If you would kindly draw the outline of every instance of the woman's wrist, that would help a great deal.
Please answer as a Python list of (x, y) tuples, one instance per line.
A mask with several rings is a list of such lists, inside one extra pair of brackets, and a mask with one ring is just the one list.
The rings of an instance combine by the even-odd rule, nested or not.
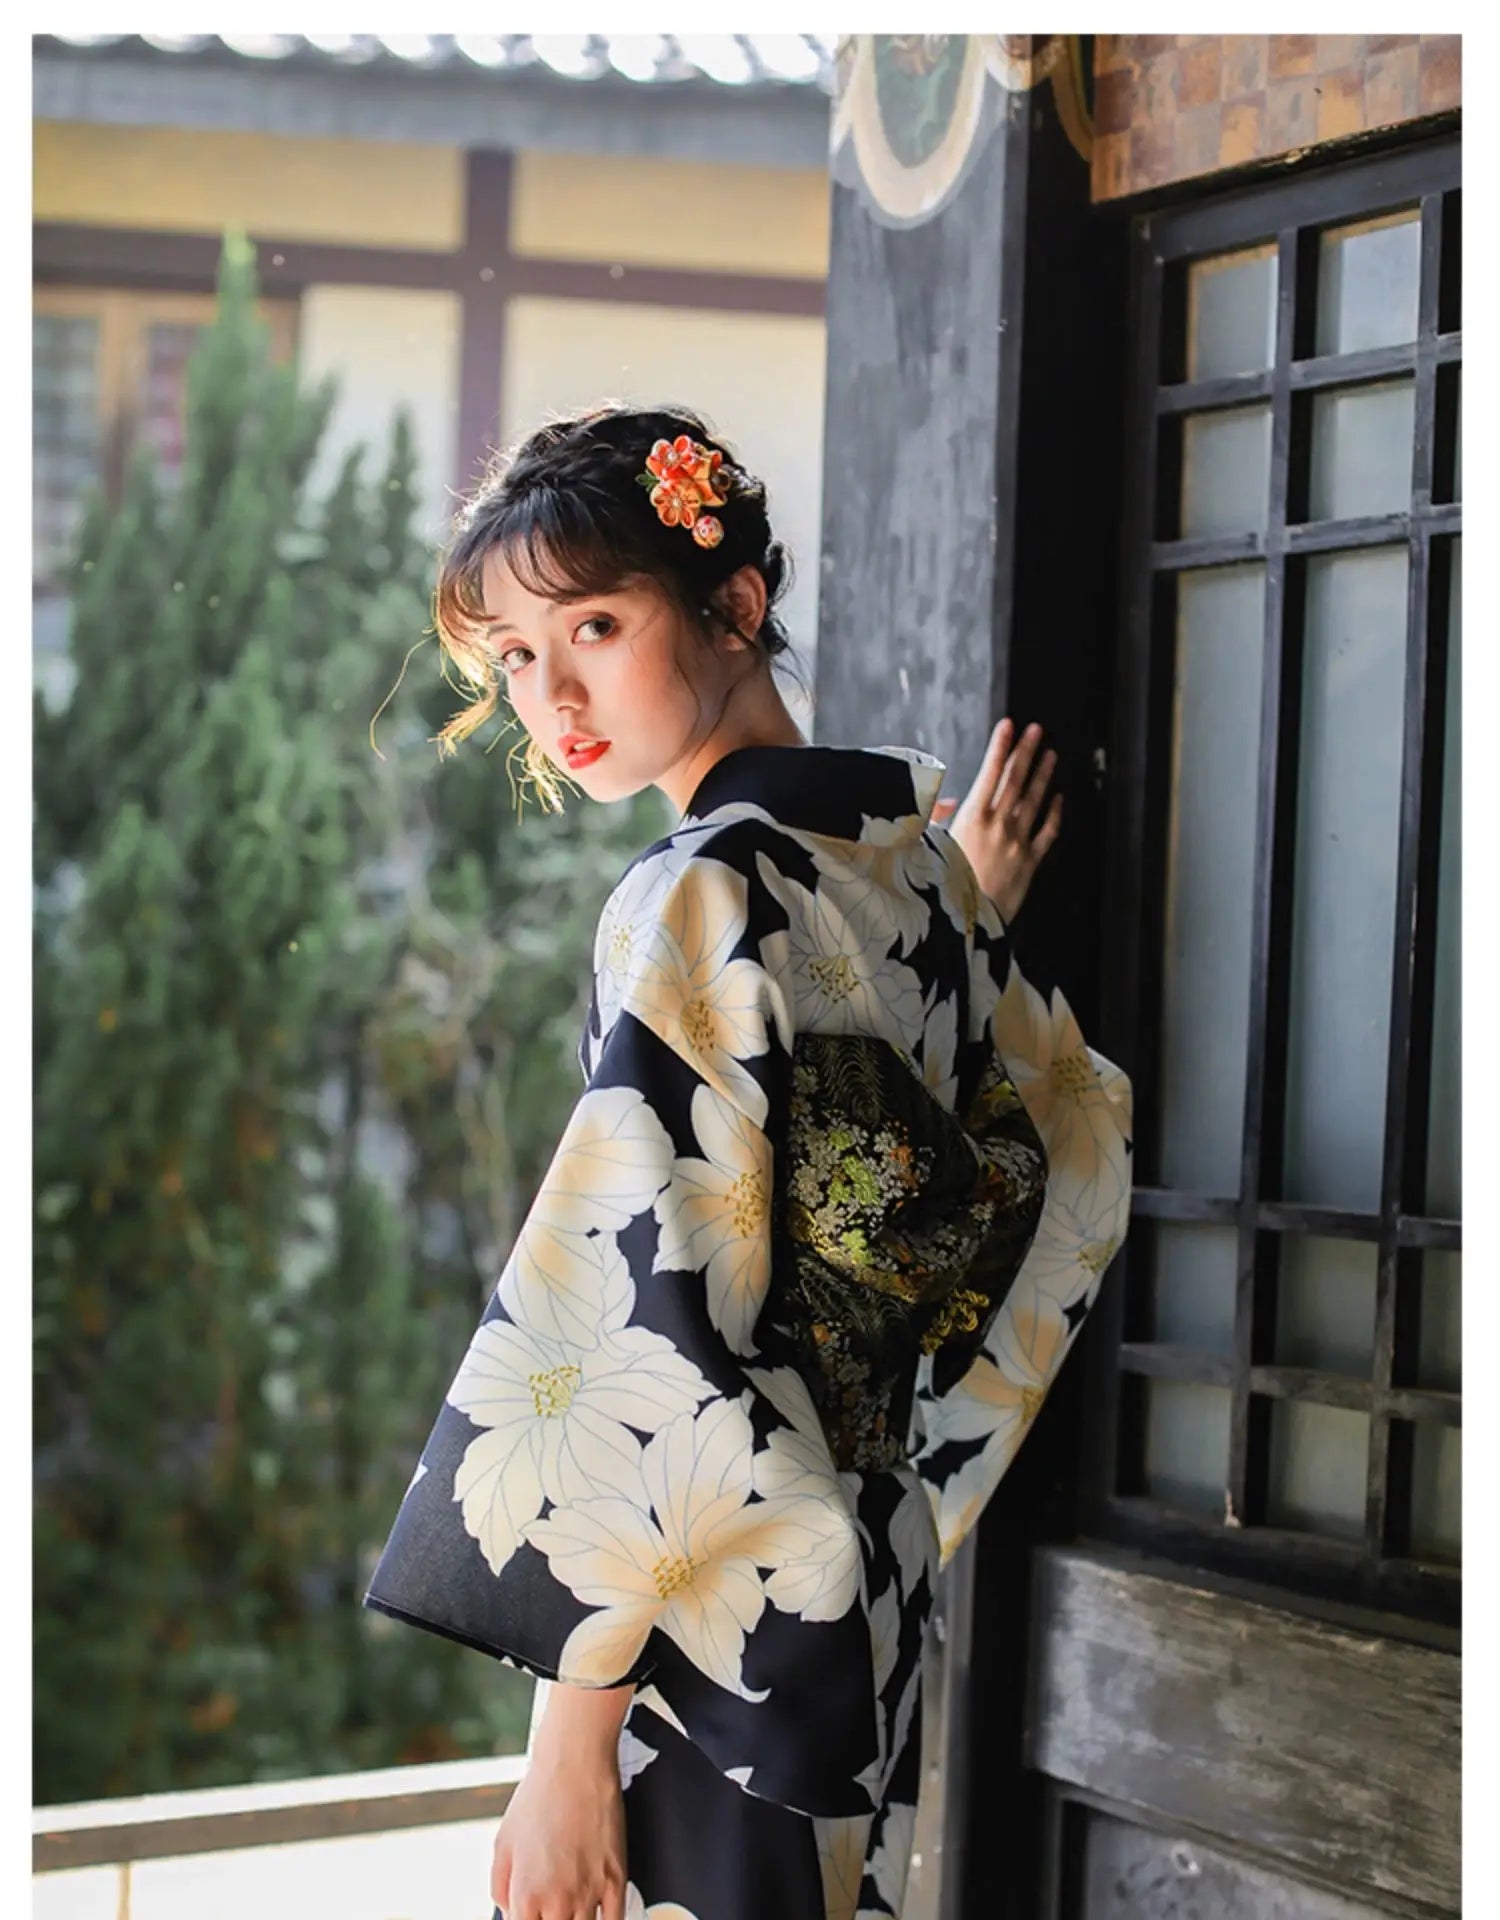
[(635, 1690), (633, 1683), (611, 1688), (590, 1688), (553, 1681), (533, 1742), (534, 1754), (545, 1756), (556, 1754), (571, 1760), (586, 1760), (591, 1757), (615, 1763), (620, 1732)]

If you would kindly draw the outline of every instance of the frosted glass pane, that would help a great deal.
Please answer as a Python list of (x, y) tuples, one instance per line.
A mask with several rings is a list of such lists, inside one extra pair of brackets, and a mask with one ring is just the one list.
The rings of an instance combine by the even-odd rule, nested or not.
[(1263, 529), (1266, 525), (1272, 414), (1268, 404), (1187, 416), (1183, 423), (1181, 529), (1182, 537)]
[(1362, 1539), (1368, 1471), (1368, 1417), (1361, 1413), (1309, 1403), (1278, 1400), (1272, 1402), (1266, 1523), (1346, 1539)]
[(1277, 260), (1274, 245), (1197, 261), (1188, 274), (1187, 356), (1186, 378), (1200, 380), (1268, 369), (1274, 361)]
[(1179, 1508), (1223, 1516), (1228, 1466), (1230, 1395), (1228, 1389), (1164, 1380), (1146, 1380), (1145, 1454), (1144, 1475), (1149, 1496)]
[(1461, 1347), (1461, 1253), (1436, 1249), (1421, 1255), (1420, 1331), (1415, 1384), (1420, 1387), (1449, 1392), (1462, 1391)]
[(1410, 379), (1318, 394), (1314, 396), (1309, 511), (1311, 520), (1340, 519), (1407, 511), (1411, 497), (1415, 388)]
[(97, 479), (100, 450), (99, 383), (99, 322), (95, 315), (33, 314), (32, 418), (33, 450), (32, 521), (33, 577), (48, 578), (69, 559), (78, 529), (84, 490)]
[(1393, 949), (1405, 652), (1407, 551), (1396, 547), (1312, 557), (1308, 565), (1290, 983), (1284, 1195), (1292, 1199), (1374, 1212), (1379, 1203)]
[(1256, 777), (1264, 638), (1264, 572), (1258, 565), (1196, 570), (1179, 579), (1176, 657), (1164, 919), (1161, 1097), (1161, 1178), (1169, 1186), (1224, 1195), (1238, 1195), (1247, 1048)]
[(1232, 1227), (1161, 1222), (1154, 1228), (1154, 1337), (1157, 1341), (1188, 1347), (1219, 1357), (1233, 1356), (1238, 1233)]
[(1412, 1509), (1409, 1547), (1414, 1557), (1456, 1564), (1461, 1557), (1461, 1430), (1432, 1423), (1418, 1423), (1415, 1430), (1412, 1455)]
[[(1437, 897), (1431, 1082), (1429, 1092), (1425, 1211), (1441, 1217), (1461, 1217), (1461, 657), (1461, 540), (1453, 539), (1449, 551), (1451, 588), (1444, 728), (1445, 748)], [(1433, 551), (1433, 567), (1443, 564), (1440, 545)]]
[(1373, 1355), (1377, 1255), (1373, 1244), (1315, 1236), (1284, 1236), (1281, 1241), (1274, 1359), (1279, 1365), (1312, 1367), (1369, 1378)]
[(1417, 208), (1399, 213), (1330, 230), (1321, 236), (1318, 269), (1317, 335), (1316, 349), (1319, 354), (1344, 353), (1416, 341), (1420, 268), (1420, 222)]

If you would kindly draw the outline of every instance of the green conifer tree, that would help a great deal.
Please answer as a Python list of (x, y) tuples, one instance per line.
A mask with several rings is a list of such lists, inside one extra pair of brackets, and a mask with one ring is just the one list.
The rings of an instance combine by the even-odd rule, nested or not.
[(422, 1635), (383, 1638), (358, 1595), (472, 1315), (472, 1292), (443, 1299), (434, 1338), (425, 1319), (445, 1276), (423, 1255), (398, 1186), (363, 1147), (378, 1060), (371, 1037), (411, 943), (402, 842), (425, 809), (420, 778), (371, 754), (367, 721), (425, 618), (430, 557), (413, 531), (413, 445), (404, 413), (371, 500), (351, 454), (321, 509), (308, 500), (308, 476), (337, 393), (332, 377), (310, 393), (270, 358), (248, 242), (226, 235), (215, 315), (189, 364), (184, 472), (168, 489), (144, 449), (133, 457), (118, 507), (92, 499), (70, 571), (72, 690), (59, 711), (35, 710), (35, 1799), (41, 1804), (491, 1750), (514, 1730), (517, 1676)]

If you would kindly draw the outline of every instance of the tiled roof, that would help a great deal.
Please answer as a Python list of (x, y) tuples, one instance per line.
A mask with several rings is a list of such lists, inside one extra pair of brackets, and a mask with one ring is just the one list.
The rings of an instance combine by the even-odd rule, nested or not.
[(661, 85), (692, 82), (751, 89), (797, 87), (831, 92), (835, 41), (829, 36), (760, 34), (646, 35), (559, 34), (555, 35), (205, 35), (74, 34), (33, 36), (34, 47), (170, 56), (201, 64), (256, 61), (322, 69), (404, 69), (423, 72), (530, 74), (584, 83), (605, 80)]

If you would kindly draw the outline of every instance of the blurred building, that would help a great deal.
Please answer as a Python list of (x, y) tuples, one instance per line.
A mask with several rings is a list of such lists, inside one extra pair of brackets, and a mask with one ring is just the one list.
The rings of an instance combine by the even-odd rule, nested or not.
[(818, 597), (831, 44), (806, 36), (249, 36), (37, 35), (34, 40), (34, 573), (40, 665), (55, 651), (65, 613), (55, 578), (85, 482), (96, 474), (117, 488), (131, 444), (147, 437), (170, 475), (181, 458), (184, 368), (196, 333), (209, 320), (222, 227), (247, 228), (278, 353), (295, 356), (310, 380), (336, 370), (342, 393), (311, 484), (329, 483), (350, 441), (384, 442), (398, 400), (415, 413), (427, 525), (435, 541), (493, 445), (552, 413), (605, 397), (693, 404), (768, 481), (774, 524), (792, 549), (798, 576), (785, 604), (791, 632), (811, 663)]

